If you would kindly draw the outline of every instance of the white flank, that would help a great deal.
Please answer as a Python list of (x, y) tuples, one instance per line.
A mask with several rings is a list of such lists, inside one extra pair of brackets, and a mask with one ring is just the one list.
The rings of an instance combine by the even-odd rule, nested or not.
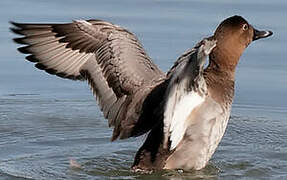
[(170, 150), (173, 150), (179, 143), (182, 139), (185, 133), (188, 124), (186, 122), (188, 117), (193, 110), (204, 101), (204, 97), (200, 96), (198, 93), (192, 92), (192, 91), (186, 94), (186, 93), (181, 94), (182, 91), (177, 91), (175, 90), (169, 97), (164, 114), (164, 119), (165, 125), (167, 125), (168, 133), (170, 138), (171, 144)]

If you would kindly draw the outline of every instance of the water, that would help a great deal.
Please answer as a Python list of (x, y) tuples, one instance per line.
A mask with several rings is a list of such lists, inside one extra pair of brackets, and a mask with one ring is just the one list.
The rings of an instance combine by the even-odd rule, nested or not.
[[(287, 179), (287, 102), (286, 96), (287, 92), (286, 33), (287, 3), (283, 0), (262, 2), (258, 0), (252, 1), (247, 0), (232, 2), (225, 0), (215, 1), (178, 1), (174, 0), (164, 1), (140, 1), (136, 0), (122, 1), (99, 1), (89, 0), (84, 2), (73, 0), (54, 1), (34, 0), (1, 0), (0, 5), (0, 118), (0, 179), (183, 179), (194, 179), (198, 178), (211, 179)], [(254, 42), (245, 52), (237, 69), (236, 80), (236, 95), (230, 122), (225, 135), (217, 151), (206, 168), (197, 172), (185, 172), (165, 171), (144, 175), (130, 172), (129, 168), (132, 163), (134, 155), (145, 137), (113, 142), (109, 141), (112, 133), (92, 96), (86, 83), (60, 79), (35, 69), (30, 62), (24, 61), (24, 56), (16, 51), (17, 46), (11, 40), (14, 36), (8, 29), (8, 20), (23, 22), (66, 22), (75, 19), (87, 19), (94, 18), (107, 20), (127, 28), (137, 35), (156, 64), (166, 71), (180, 54), (204, 37), (211, 35), (220, 21), (234, 14), (242, 15), (259, 29), (271, 29), (275, 34), (267, 39)], [(80, 168), (71, 168), (68, 162), (72, 159), (79, 164)]]

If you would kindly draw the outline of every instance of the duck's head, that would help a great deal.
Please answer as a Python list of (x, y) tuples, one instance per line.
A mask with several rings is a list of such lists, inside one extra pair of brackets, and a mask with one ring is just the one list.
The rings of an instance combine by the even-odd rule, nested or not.
[(234, 71), (240, 57), (247, 46), (253, 41), (271, 36), (273, 33), (270, 31), (261, 31), (256, 29), (251, 25), (242, 17), (237, 15), (228, 18), (221, 22), (217, 28), (215, 32), (213, 38), (217, 39), (217, 46), (213, 51), (210, 56), (215, 62), (219, 66), (230, 69)]

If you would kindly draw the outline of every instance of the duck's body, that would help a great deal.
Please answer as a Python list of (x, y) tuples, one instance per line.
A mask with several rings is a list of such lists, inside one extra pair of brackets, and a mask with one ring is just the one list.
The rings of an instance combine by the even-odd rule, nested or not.
[[(32, 54), (26, 59), (37, 63), (35, 67), (64, 78), (73, 79), (87, 80), (105, 116), (109, 121), (109, 125), (115, 127), (112, 139), (134, 137), (149, 132), (146, 141), (136, 154), (135, 160), (132, 169), (137, 170), (174, 169), (194, 169), (198, 170), (204, 168), (216, 149), (225, 131), (229, 119), (234, 90), (234, 77), (235, 69), (240, 57), (244, 50), (252, 40), (270, 36), (272, 33), (268, 31), (257, 31), (240, 16), (233, 16), (223, 21), (219, 26), (213, 36), (202, 41), (191, 50), (182, 55), (167, 74), (163, 73), (151, 60), (145, 52), (141, 44), (133, 34), (118, 26), (100, 20), (78, 21), (67, 24), (24, 24), (12, 23), (18, 28), (12, 28), (13, 32), (25, 36), (14, 40), (18, 43), (29, 45), (18, 49), (23, 53)], [(210, 62), (208, 67), (204, 69), (205, 58), (209, 55)]]
[[(158, 127), (153, 129), (149, 135), (145, 143), (137, 154), (133, 169), (147, 170), (154, 169), (194, 169), (198, 170), (204, 168), (215, 151), (225, 131), (229, 119), (234, 90), (234, 79), (230, 79), (225, 74), (215, 71), (210, 67), (206, 69), (202, 69), (196, 73), (191, 70), (192, 74), (187, 74), (183, 77), (178, 77), (177, 70), (181, 72), (187, 72), (182, 70), (181, 64), (188, 66), (187, 62), (195, 52), (194, 49), (182, 55), (176, 62), (174, 66), (168, 74), (167, 79), (168, 84), (166, 88), (165, 95), (162, 101), (166, 100), (163, 107), (163, 124), (159, 124)], [(158, 148), (154, 149), (156, 143)], [(198, 64), (192, 68), (194, 70)], [(187, 87), (191, 84), (191, 88)], [(224, 96), (217, 96), (221, 94)], [(192, 82), (187, 82), (187, 80)]]

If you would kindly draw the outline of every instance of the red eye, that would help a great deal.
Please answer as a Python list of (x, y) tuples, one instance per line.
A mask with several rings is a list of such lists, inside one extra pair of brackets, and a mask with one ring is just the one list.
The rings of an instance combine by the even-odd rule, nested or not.
[(248, 30), (248, 24), (244, 24), (242, 28), (243, 28), (244, 31)]

